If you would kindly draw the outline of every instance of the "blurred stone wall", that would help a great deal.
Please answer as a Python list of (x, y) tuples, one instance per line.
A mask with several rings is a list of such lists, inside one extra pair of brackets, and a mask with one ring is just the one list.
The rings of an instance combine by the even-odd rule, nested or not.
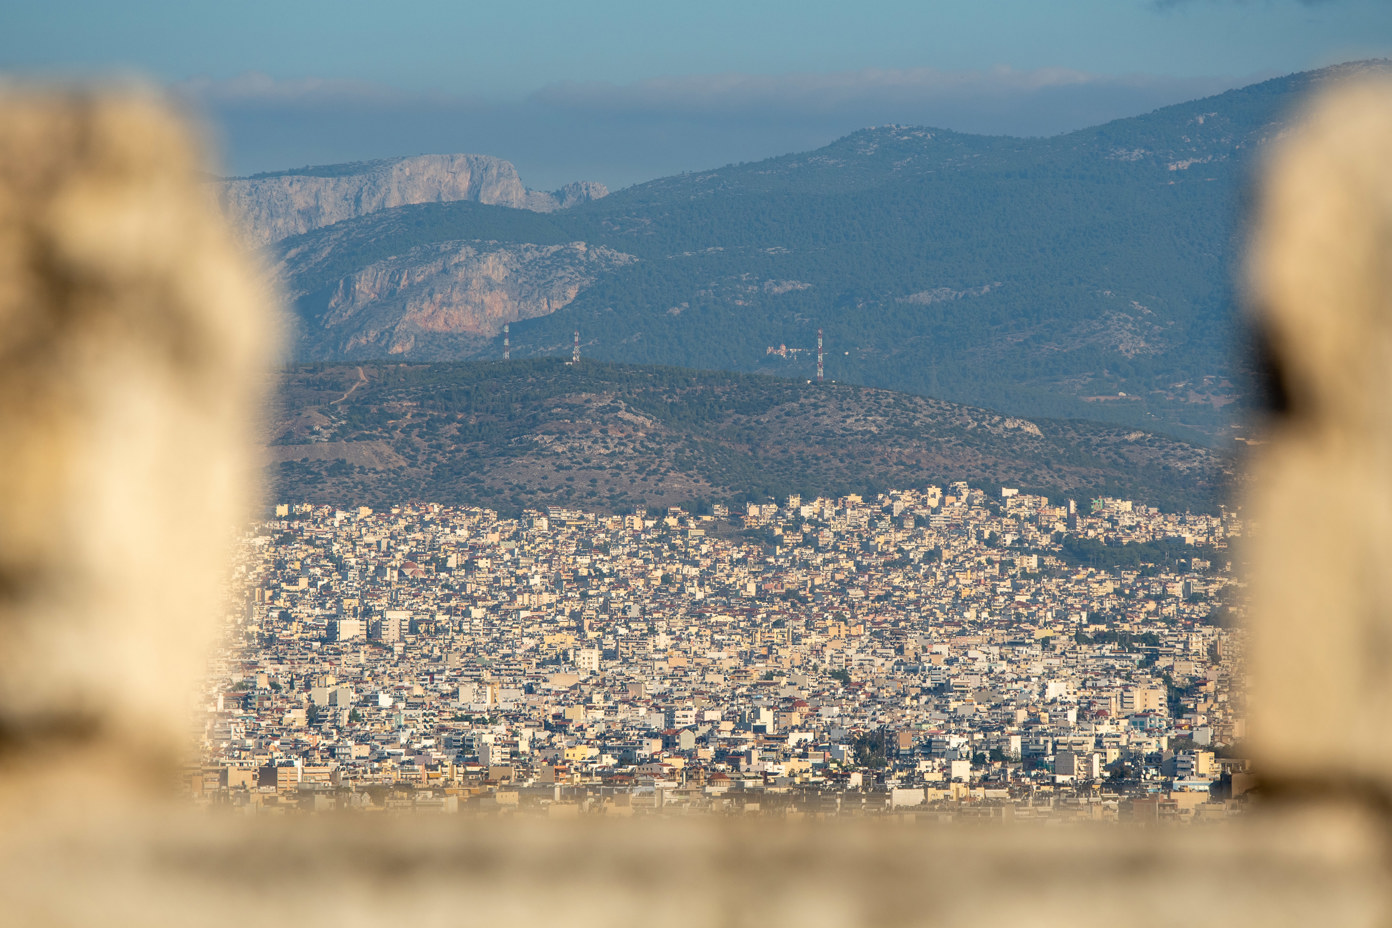
[(837, 925), (950, 924), (1386, 924), (1392, 921), (1392, 740), (1392, 331), (1392, 89), (1367, 84), (1333, 91), (1271, 152), (1253, 239), (1249, 292), (1270, 341), (1280, 407), (1255, 461), (1252, 498), (1253, 738), (1269, 798), (1245, 821), (1181, 829), (919, 826), (863, 821), (809, 824), (724, 819), (570, 822), (368, 817), (247, 820), (199, 814), (150, 798), (178, 765), (187, 691), (202, 669), (230, 540), (254, 495), (254, 427), (275, 343), (274, 296), (224, 227), (201, 177), (197, 149), (176, 120), (148, 96), (0, 95), (0, 895), (5, 925), (230, 925), (270, 919), (291, 924)]

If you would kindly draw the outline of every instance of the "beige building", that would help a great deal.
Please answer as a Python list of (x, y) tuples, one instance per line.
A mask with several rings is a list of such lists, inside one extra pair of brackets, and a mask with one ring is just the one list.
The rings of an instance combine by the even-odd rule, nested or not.
[(1163, 711), (1167, 704), (1165, 687), (1146, 685), (1141, 686), (1130, 687), (1122, 692), (1119, 706), (1121, 714), (1126, 715), (1140, 714), (1149, 711)]

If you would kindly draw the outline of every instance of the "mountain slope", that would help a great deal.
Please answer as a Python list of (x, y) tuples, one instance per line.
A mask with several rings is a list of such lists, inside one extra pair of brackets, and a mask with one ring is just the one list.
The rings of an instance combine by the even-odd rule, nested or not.
[(1080, 498), (1104, 494), (1127, 496), (1176, 509), (1213, 509), (1222, 498), (1229, 475), (1227, 461), (1209, 451), (1144, 433), (1082, 423), (1021, 419), (919, 397), (847, 385), (817, 385), (752, 375), (553, 360), (462, 364), (298, 366), (287, 371), (268, 449), (276, 498), (344, 505), (392, 505), (408, 499), (487, 506), (507, 511), (556, 504), (604, 511), (803, 494), (833, 496), (965, 479), (976, 485), (1009, 485)]
[[(825, 330), (827, 377), (950, 399), (1019, 414), (1093, 418), (1219, 443), (1240, 419), (1242, 377), (1232, 360), (1241, 342), (1230, 283), (1240, 244), (1240, 196), (1254, 160), (1305, 91), (1353, 66), (1283, 78), (1050, 139), (990, 138), (922, 128), (886, 127), (854, 133), (818, 151), (653, 181), (548, 216), (463, 203), (390, 210), (283, 242), (283, 272), (300, 316), (302, 358), (371, 357), (408, 343), (391, 335), (393, 312), (383, 302), (372, 325), (386, 334), (350, 347), (329, 306), (335, 288), (379, 262), (427, 245), (452, 248), (585, 243), (624, 256), (592, 274), (577, 258), (565, 275), (582, 282), (572, 298), (492, 320), (512, 323), (513, 357), (566, 352), (577, 328), (588, 357), (810, 377), (816, 329)], [(414, 335), (402, 357), (419, 360), (499, 356), (500, 342)], [(454, 313), (462, 326), (485, 309), (461, 304)], [(301, 257), (317, 250), (328, 257), (307, 263)]]

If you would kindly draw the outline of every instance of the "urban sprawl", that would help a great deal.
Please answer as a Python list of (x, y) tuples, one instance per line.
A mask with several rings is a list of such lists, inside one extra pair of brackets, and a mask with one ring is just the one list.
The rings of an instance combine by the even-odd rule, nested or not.
[(1194, 821), (1234, 813), (1252, 780), (1243, 756), (1240, 597), (1227, 559), (1242, 526), (1234, 515), (1169, 514), (1122, 499), (1059, 504), (1008, 489), (990, 493), (958, 483), (863, 498), (788, 500), (696, 515), (678, 509), (613, 516), (556, 508), (512, 519), (484, 510), (421, 504), (380, 511), (283, 504), (245, 540), (238, 562), (238, 591), (202, 707), (203, 766), (188, 779), (198, 801), (261, 812), (334, 809), (435, 811), (550, 816), (710, 813)]

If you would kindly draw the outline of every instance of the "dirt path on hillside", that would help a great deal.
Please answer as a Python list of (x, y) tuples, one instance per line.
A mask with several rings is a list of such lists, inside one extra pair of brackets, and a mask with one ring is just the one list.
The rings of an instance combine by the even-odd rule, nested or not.
[(347, 400), (356, 389), (367, 381), (363, 368), (358, 365), (357, 370), (358, 380), (352, 384), (348, 390), (340, 397), (336, 400), (332, 401), (330, 405), (337, 405), (342, 403)]

